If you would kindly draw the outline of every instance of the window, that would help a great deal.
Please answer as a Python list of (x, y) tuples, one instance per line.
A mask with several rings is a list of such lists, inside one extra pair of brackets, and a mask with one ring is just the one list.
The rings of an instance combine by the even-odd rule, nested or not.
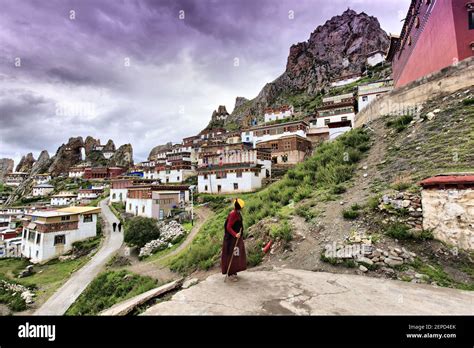
[(419, 17), (416, 17), (415, 22), (415, 28), (419, 28), (420, 24), (420, 20)]
[(219, 185), (217, 186), (218, 192), (221, 192), (221, 185)]
[(86, 223), (91, 222), (93, 221), (93, 217), (92, 214), (86, 214), (85, 216), (84, 214), (83, 222)]
[(204, 190), (207, 191), (208, 191), (208, 187), (209, 186), (205, 185)]
[(69, 215), (67, 216), (63, 216), (61, 217), (61, 221), (69, 221), (70, 220), (70, 216)]
[(341, 121), (347, 121), (347, 117), (341, 117)]
[(112, 198), (113, 199), (115, 200), (116, 199), (116, 195), (117, 194), (113, 193)]
[(273, 143), (272, 146), (273, 151), (274, 150), (278, 150), (278, 143)]
[(129, 210), (132, 210), (132, 206), (130, 202), (129, 206)]
[(39, 232), (36, 237), (36, 244), (40, 244), (41, 239), (41, 235)]
[(29, 233), (28, 240), (32, 242), (35, 240), (36, 232), (30, 231)]
[(56, 235), (54, 238), (54, 245), (60, 244), (64, 244), (66, 243), (65, 239), (65, 235)]
[(234, 186), (234, 190), (238, 190), (238, 183), (234, 183), (233, 186)]
[(363, 96), (362, 99), (363, 103), (364, 102), (368, 101), (368, 96)]
[(142, 206), (142, 213), (145, 213), (145, 206)]
[(179, 182), (180, 181), (180, 177), (178, 175), (177, 177), (177, 181)]
[(259, 173), (258, 172), (254, 172), (254, 174), (257, 178), (259, 175)]
[(237, 172), (236, 175), (237, 178), (241, 178), (242, 176), (242, 172)]
[(208, 179), (208, 175), (206, 174), (204, 174), (204, 179), (207, 180)]
[(474, 11), (469, 11), (468, 14), (469, 18), (468, 22), (469, 20), (469, 30), (474, 30)]
[(324, 124), (327, 125), (330, 123), (330, 119), (324, 119)]

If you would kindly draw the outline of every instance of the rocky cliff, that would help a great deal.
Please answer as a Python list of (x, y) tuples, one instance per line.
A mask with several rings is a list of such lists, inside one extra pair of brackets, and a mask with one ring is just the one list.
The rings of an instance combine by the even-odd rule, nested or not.
[(36, 160), (34, 158), (32, 153), (28, 153), (27, 155), (23, 156), (22, 157), (20, 161), (15, 170), (17, 172), (22, 172), (29, 173), (31, 170)]
[(9, 173), (13, 172), (14, 164), (14, 163), (13, 159), (7, 158), (1, 158), (0, 161), (0, 183), (3, 182), (4, 178), (5, 175)]
[(149, 161), (157, 159), (156, 158), (157, 154), (163, 151), (166, 151), (171, 150), (172, 146), (172, 144), (173, 143), (169, 142), (163, 145), (158, 145), (153, 148), (150, 152), (148, 158)]
[(256, 98), (247, 101), (240, 97), (236, 101), (236, 105), (231, 115), (226, 119), (226, 123), (241, 123), (243, 117), (249, 114), (257, 116), (263, 114), (264, 108), (288, 103), (288, 96), (304, 93), (310, 95), (315, 95), (328, 84), (331, 79), (349, 74), (364, 72), (367, 54), (376, 50), (386, 50), (389, 44), (388, 34), (382, 30), (377, 19), (364, 13), (357, 13), (352, 10), (347, 10), (341, 15), (333, 17), (314, 31), (306, 42), (302, 42), (291, 46), (285, 72), (274, 81), (266, 84)]
[[(82, 155), (81, 150), (85, 145), (82, 137), (71, 137), (66, 144), (62, 144), (58, 149), (48, 170), (52, 176), (57, 176), (61, 174), (68, 174), (69, 168), (76, 165), (82, 161)], [(90, 141), (89, 144), (90, 147)]]
[(110, 166), (118, 166), (128, 168), (132, 166), (133, 166), (134, 162), (133, 161), (133, 149), (131, 144), (124, 144), (117, 149), (113, 156), (109, 159), (108, 164)]

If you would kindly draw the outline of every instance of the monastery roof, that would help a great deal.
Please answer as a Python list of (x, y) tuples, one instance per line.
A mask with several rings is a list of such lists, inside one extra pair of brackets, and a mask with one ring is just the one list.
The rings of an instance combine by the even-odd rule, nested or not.
[(470, 186), (474, 185), (474, 174), (470, 174), (466, 175), (442, 175), (431, 177), (421, 181), (420, 184), (423, 188), (436, 186), (455, 185), (466, 185)]

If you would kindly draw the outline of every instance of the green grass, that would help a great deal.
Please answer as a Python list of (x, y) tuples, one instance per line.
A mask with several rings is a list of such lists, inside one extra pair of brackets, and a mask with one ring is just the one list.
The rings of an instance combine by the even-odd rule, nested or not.
[[(362, 129), (355, 129), (330, 142), (324, 143), (317, 148), (313, 156), (288, 171), (282, 179), (255, 193), (240, 196), (247, 202), (242, 212), (245, 229), (268, 217), (276, 217), (291, 201), (295, 203), (314, 195), (320, 200), (331, 200), (337, 197), (330, 192), (336, 185), (344, 183), (351, 178), (356, 168), (355, 164), (360, 156), (347, 156), (348, 152), (362, 154), (369, 149), (369, 135)], [(203, 194), (204, 198), (219, 205), (215, 209), (217, 214), (204, 224), (190, 246), (169, 261), (169, 267), (174, 271), (186, 273), (198, 269), (207, 269), (213, 266), (218, 260), (223, 236), (225, 220), (231, 209), (230, 196), (225, 200), (221, 197), (212, 199)]]
[(6, 290), (8, 289), (2, 285), (4, 284), (0, 282), (0, 303), (5, 304), (7, 305), (9, 309), (15, 312), (17, 312), (22, 311), (27, 309), (26, 301), (22, 298), (20, 293), (16, 293), (11, 290)]
[(466, 98), (468, 99), (464, 99), (462, 103), (463, 103), (464, 106), (474, 105), (474, 98)]
[(27, 287), (33, 286), (38, 288), (36, 292), (38, 300), (45, 299), (52, 295), (69, 277), (72, 273), (84, 265), (90, 258), (86, 256), (85, 256), (72, 260), (59, 261), (57, 258), (42, 265), (33, 265), (34, 274), (24, 278), (17, 279), (17, 275), (30, 263), (25, 259), (12, 258), (10, 259), (0, 259), (0, 274), (7, 279), (13, 280)]
[(348, 209), (343, 209), (342, 214), (345, 219), (352, 220), (357, 219), (360, 215), (359, 209), (360, 211), (362, 208), (358, 203), (354, 204)]
[(275, 239), (280, 240), (287, 242), (291, 241), (293, 237), (292, 234), (292, 227), (288, 221), (284, 219), (284, 221), (279, 223), (278, 225), (272, 226), (270, 233), (270, 236)]
[(404, 115), (392, 120), (390, 120), (386, 122), (386, 126), (394, 129), (398, 132), (402, 132), (403, 130), (407, 128), (411, 121), (413, 121), (413, 117), (410, 115)]
[(395, 223), (390, 224), (385, 231), (385, 234), (393, 238), (401, 240), (404, 240), (412, 238), (412, 234), (410, 233), (410, 229), (408, 226), (404, 224), (399, 222), (395, 222)]
[(67, 311), (65, 315), (95, 315), (115, 304), (140, 294), (154, 288), (158, 285), (156, 280), (151, 278), (133, 274), (124, 270), (112, 271), (105, 272), (97, 276)]

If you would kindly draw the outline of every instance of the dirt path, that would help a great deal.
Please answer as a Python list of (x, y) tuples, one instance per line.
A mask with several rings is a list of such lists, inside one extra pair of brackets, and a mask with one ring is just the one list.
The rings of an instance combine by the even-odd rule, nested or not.
[(474, 294), (471, 292), (445, 288), (437, 288), (422, 284), (415, 284), (385, 279), (375, 279), (371, 277), (279, 268), (268, 270), (261, 268), (239, 273), (240, 282), (224, 282), (221, 274), (213, 275), (196, 285), (178, 292), (169, 300), (155, 305), (146, 310), (143, 315), (312, 315), (467, 315), (472, 314), (471, 308)]
[(202, 206), (195, 209), (196, 221), (191, 231), (183, 242), (174, 250), (166, 254), (159, 258), (148, 261), (136, 262), (130, 266), (129, 265), (126, 269), (134, 273), (154, 278), (166, 282), (177, 279), (180, 276), (170, 271), (167, 266), (162, 265), (163, 261), (178, 254), (189, 246), (199, 231), (204, 222), (214, 214), (210, 208)]
[(111, 257), (121, 246), (123, 242), (123, 232), (112, 232), (111, 226), (113, 222), (119, 222), (107, 205), (108, 199), (104, 199), (100, 203), (102, 214), (105, 224), (103, 231), (105, 239), (97, 253), (93, 256), (89, 262), (76, 272), (72, 274), (68, 281), (55, 292), (34, 314), (37, 315), (63, 315), (72, 304), (80, 295), (88, 285), (100, 272)]

